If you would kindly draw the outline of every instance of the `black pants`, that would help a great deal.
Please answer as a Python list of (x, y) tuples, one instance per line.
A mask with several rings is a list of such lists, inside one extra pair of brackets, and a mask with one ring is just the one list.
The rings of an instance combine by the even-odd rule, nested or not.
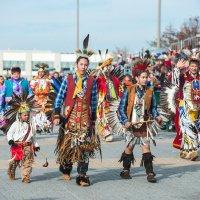
[[(77, 169), (77, 173), (80, 175), (86, 175), (86, 174), (88, 170), (89, 162), (78, 162)], [(73, 167), (73, 163), (69, 162), (64, 163), (66, 164), (60, 165), (60, 169), (59, 167), (60, 171), (64, 174), (68, 174), (69, 176), (71, 172)]]

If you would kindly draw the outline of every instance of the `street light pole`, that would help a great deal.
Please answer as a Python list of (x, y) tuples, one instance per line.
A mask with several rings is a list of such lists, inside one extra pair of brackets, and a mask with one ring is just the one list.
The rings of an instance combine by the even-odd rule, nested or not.
[(157, 48), (160, 48), (161, 44), (160, 43), (161, 27), (161, 0), (158, 0), (158, 17), (157, 32)]
[(79, 0), (77, 0), (77, 50), (79, 47)]

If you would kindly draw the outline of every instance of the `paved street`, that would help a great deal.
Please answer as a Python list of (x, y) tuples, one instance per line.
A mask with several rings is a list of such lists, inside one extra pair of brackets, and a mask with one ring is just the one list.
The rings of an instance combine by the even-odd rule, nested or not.
[[(129, 180), (122, 180), (119, 175), (121, 168), (121, 164), (118, 163), (120, 156), (124, 146), (124, 141), (118, 140), (112, 143), (106, 143), (102, 142), (103, 160), (101, 161), (98, 157), (90, 162), (90, 169), (88, 174), (91, 179), (92, 185), (87, 188), (78, 187), (75, 182), (76, 172), (76, 166), (74, 167), (72, 175), (73, 179), (69, 182), (65, 182), (61, 179), (58, 167), (55, 162), (54, 150), (56, 141), (56, 136), (38, 136), (38, 141), (41, 147), (41, 151), (36, 158), (32, 175), (32, 182), (29, 184), (23, 184), (21, 181), (19, 168), (17, 171), (17, 180), (13, 182), (9, 181), (6, 174), (9, 156), (9, 146), (8, 146), (4, 136), (0, 136), (0, 199), (14, 199), (23, 199), (27, 200), (31, 199), (36, 200), (58, 200), (62, 199), (73, 200), (130, 200), (134, 199), (137, 200), (155, 200), (159, 199), (166, 200), (200, 200), (200, 166), (199, 168), (200, 161), (192, 162), (179, 159), (177, 151), (171, 147), (171, 142), (173, 138), (173, 133), (162, 132), (157, 138), (157, 147), (151, 150), (156, 157), (154, 162), (155, 166), (155, 172), (157, 173), (158, 183), (152, 184), (147, 182), (143, 167), (139, 167), (140, 163), (141, 153), (139, 147), (136, 147), (135, 152), (136, 162), (132, 170), (133, 179)], [(45, 161), (45, 156), (47, 156), (49, 161), (49, 166), (47, 169), (42, 167)]]

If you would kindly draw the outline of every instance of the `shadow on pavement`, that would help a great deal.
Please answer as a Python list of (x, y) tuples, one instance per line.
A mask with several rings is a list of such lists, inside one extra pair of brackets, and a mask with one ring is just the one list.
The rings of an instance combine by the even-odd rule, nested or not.
[(31, 178), (31, 182), (45, 181), (48, 180), (56, 178), (59, 178), (61, 174), (58, 170), (57, 171), (44, 173), (41, 175), (34, 176)]
[[(170, 167), (172, 166), (170, 165), (163, 165), (159, 166), (156, 166), (155, 168), (155, 172), (157, 175), (157, 180), (159, 181), (163, 179), (167, 179), (172, 177), (175, 178), (179, 178), (186, 174), (187, 173), (193, 173), (199, 171), (200, 171), (200, 169), (199, 165), (192, 165), (184, 166)], [(111, 169), (105, 170), (105, 169), (101, 171), (100, 170), (99, 173), (97, 173), (90, 175), (90, 176), (92, 180), (92, 184), (94, 184), (100, 182), (115, 180), (123, 180), (120, 176), (121, 169)], [(146, 170), (142, 167), (131, 168), (131, 175), (133, 179), (139, 177), (146, 177), (145, 171)], [(170, 166), (169, 168), (165, 168), (167, 167), (166, 166)], [(165, 166), (165, 167), (161, 167), (164, 166)]]
[(179, 178), (186, 174), (186, 173), (190, 173), (199, 171), (200, 169), (199, 165), (195, 165), (179, 166), (166, 168), (162, 168), (162, 164), (161, 166), (156, 166), (155, 170), (157, 175), (158, 175), (158, 180), (167, 179), (173, 177)]
[[(199, 171), (200, 171), (199, 165), (195, 165), (179, 166), (173, 167), (170, 165), (156, 165), (154, 168), (157, 175), (157, 180), (159, 181), (163, 179), (167, 179), (172, 177), (175, 178), (179, 178), (186, 174), (187, 173), (193, 173)], [(122, 169), (121, 168), (115, 169), (117, 168), (105, 169), (100, 170), (98, 169), (90, 168), (88, 172), (88, 174), (91, 180), (92, 184), (92, 185), (100, 182), (120, 180), (127, 181), (122, 179), (121, 180), (120, 173)], [(32, 177), (32, 182), (43, 181), (49, 180), (51, 179), (58, 178), (58, 180), (61, 180), (61, 175), (62, 175), (58, 170), (56, 171), (44, 173), (41, 175), (36, 176)], [(145, 171), (144, 167), (132, 167), (131, 171), (131, 175), (133, 179), (139, 177), (146, 177)], [(76, 177), (77, 173), (75, 167), (72, 174), (72, 177)]]
[[(105, 170), (107, 169), (99, 170), (98, 168), (98, 172), (96, 172), (90, 175), (90, 177), (93, 185), (94, 184), (100, 182), (116, 180), (128, 181), (126, 180), (125, 180), (120, 177), (120, 173), (122, 170), (121, 168), (117, 169), (116, 168), (114, 169), (109, 169)], [(133, 167), (131, 170), (131, 175), (133, 178), (136, 177), (141, 177), (145, 176), (145, 173), (144, 168), (140, 167)], [(94, 171), (96, 170), (94, 169), (93, 169)]]

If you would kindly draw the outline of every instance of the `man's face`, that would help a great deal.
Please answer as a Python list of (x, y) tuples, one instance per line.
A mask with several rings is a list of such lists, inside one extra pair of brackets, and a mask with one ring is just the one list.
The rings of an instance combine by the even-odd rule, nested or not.
[(195, 63), (191, 63), (189, 66), (189, 70), (191, 74), (196, 75), (198, 72), (198, 65)]
[(27, 122), (29, 117), (29, 113), (28, 112), (26, 113), (22, 113), (20, 116), (21, 121), (26, 122)]
[(81, 58), (76, 66), (77, 66), (77, 70), (80, 75), (84, 75), (87, 69), (89, 64), (87, 59), (83, 58)]
[(127, 77), (124, 77), (123, 82), (125, 86), (129, 86), (132, 85), (132, 82), (129, 77), (125, 76)]
[(144, 86), (146, 85), (148, 77), (146, 72), (141, 73), (137, 78), (136, 76), (136, 79), (138, 84)]
[(19, 73), (21, 72), (13, 72), (12, 74), (12, 78), (15, 79), (19, 79), (21, 74)]

